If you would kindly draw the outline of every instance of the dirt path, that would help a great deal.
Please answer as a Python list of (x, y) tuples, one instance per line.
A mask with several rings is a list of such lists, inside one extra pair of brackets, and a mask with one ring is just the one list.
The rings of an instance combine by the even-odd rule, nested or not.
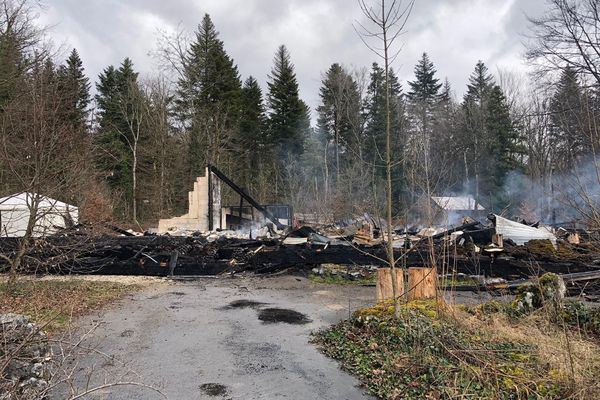
[[(83, 330), (99, 324), (86, 343), (125, 362), (110, 361), (98, 355), (89, 354), (80, 360), (79, 378), (87, 376), (92, 371), (92, 385), (104, 382), (135, 380), (157, 387), (170, 399), (368, 399), (357, 380), (339, 369), (336, 363), (323, 356), (308, 342), (310, 333), (348, 316), (348, 311), (369, 303), (375, 293), (372, 287), (314, 285), (302, 278), (283, 276), (275, 278), (208, 279), (151, 287), (122, 302), (98, 317), (89, 317), (82, 321)], [(163, 397), (144, 388), (123, 386), (99, 391), (86, 398), (103, 399), (159, 399)], [(300, 314), (278, 311), (272, 308), (292, 310)], [(84, 379), (79, 379), (78, 386), (83, 387)], [(282, 319), (292, 323), (272, 321)]]

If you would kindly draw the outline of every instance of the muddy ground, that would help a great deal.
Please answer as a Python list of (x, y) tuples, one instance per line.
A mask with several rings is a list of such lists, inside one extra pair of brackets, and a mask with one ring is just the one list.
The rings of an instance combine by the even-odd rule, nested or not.
[[(356, 309), (373, 303), (376, 288), (352, 285), (334, 285), (314, 284), (304, 278), (291, 276), (264, 278), (254, 277), (234, 278), (205, 278), (187, 281), (159, 282), (123, 300), (98, 315), (86, 317), (79, 322), (80, 333), (92, 330), (82, 343), (95, 351), (86, 351), (77, 361), (75, 388), (79, 393), (86, 388), (108, 383), (136, 381), (156, 387), (162, 394), (137, 386), (116, 386), (96, 391), (85, 398), (100, 399), (284, 399), (369, 399), (357, 380), (339, 369), (338, 365), (318, 352), (309, 342), (311, 333), (346, 318)], [(56, 392), (57, 398), (65, 398), (67, 389), (64, 385)]]

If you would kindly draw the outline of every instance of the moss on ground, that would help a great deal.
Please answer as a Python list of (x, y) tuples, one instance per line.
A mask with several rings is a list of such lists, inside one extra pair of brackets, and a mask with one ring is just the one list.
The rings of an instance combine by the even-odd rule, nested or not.
[(52, 281), (21, 280), (10, 286), (6, 283), (0, 283), (0, 313), (14, 313), (27, 315), (35, 322), (44, 326), (44, 330), (50, 333), (55, 332), (66, 327), (73, 318), (100, 308), (109, 302), (117, 299), (128, 293), (137, 290), (139, 286), (116, 283), (78, 280)]

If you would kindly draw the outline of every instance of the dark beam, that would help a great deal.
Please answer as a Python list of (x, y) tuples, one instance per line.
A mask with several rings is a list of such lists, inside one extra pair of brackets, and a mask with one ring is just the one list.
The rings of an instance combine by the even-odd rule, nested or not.
[(213, 165), (208, 165), (208, 171), (213, 173), (233, 190), (237, 193), (244, 199), (252, 206), (260, 212), (268, 219), (272, 221), (276, 226), (277, 228), (281, 230), (285, 229), (285, 226), (280, 223), (278, 219), (274, 217), (272, 213), (262, 206), (257, 202), (249, 195), (245, 192), (224, 174)]

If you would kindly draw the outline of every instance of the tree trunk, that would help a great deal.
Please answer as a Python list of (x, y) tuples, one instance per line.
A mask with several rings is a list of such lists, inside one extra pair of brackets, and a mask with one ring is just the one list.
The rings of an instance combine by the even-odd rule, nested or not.
[[(395, 316), (399, 318), (399, 291), (397, 283), (397, 272), (395, 264), (395, 259), (393, 249), (393, 226), (392, 191), (392, 168), (391, 145), (391, 121), (390, 98), (389, 69), (389, 63), (388, 48), (389, 44), (387, 38), (387, 25), (383, 24), (383, 37), (384, 51), (386, 102), (385, 100), (386, 120), (386, 207), (387, 239), (387, 248), (388, 262), (391, 270), (392, 280), (392, 291), (394, 302)], [(385, 0), (382, 0), (381, 4), (382, 10), (382, 16), (386, 16), (385, 4)]]
[(339, 180), (340, 173), (339, 152), (339, 124), (340, 123), (336, 122), (335, 133), (335, 141), (336, 161), (336, 185), (338, 184)]
[(133, 147), (133, 155), (132, 178), (132, 212), (133, 222), (138, 225), (139, 225), (137, 217), (137, 203), (136, 199), (137, 193), (137, 153), (138, 139), (139, 138), (135, 137)]
[(9, 278), (6, 284), (11, 291), (17, 281), (17, 277), (20, 271), (23, 258), (29, 249), (33, 235), (33, 231), (37, 222), (40, 201), (39, 197), (36, 193), (29, 208), (29, 213), (28, 222), (25, 233), (19, 242), (19, 246), (14, 258), (11, 260), (10, 265)]

